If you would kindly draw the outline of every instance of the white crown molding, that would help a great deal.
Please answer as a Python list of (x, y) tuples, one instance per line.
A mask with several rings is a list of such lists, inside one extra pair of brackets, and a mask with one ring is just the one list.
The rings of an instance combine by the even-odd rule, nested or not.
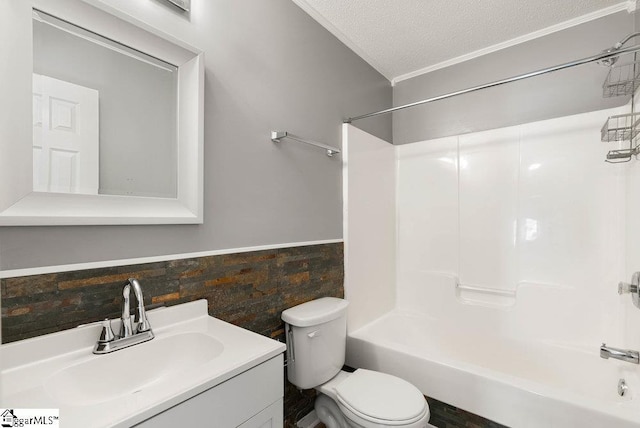
[(338, 243), (343, 242), (343, 239), (332, 239), (328, 240), (324, 240), (300, 242), (268, 245), (230, 249), (217, 250), (157, 256), (115, 260), (62, 265), (8, 270), (0, 271), (0, 279), (64, 272), (131, 265), (142, 264), (184, 259), (233, 254), (276, 249), (318, 245)]
[(321, 14), (304, 0), (292, 0), (294, 3), (321, 25), (331, 33), (339, 40), (360, 57), (391, 82), (393, 78), (392, 74), (374, 60), (363, 50), (340, 30)]
[(626, 11), (630, 13), (636, 11), (637, 0), (628, 0), (618, 4), (592, 12), (518, 37), (481, 49), (426, 67), (401, 75), (391, 78), (392, 86), (402, 81), (406, 80), (479, 57), (488, 54), (523, 43), (597, 19), (622, 11)]

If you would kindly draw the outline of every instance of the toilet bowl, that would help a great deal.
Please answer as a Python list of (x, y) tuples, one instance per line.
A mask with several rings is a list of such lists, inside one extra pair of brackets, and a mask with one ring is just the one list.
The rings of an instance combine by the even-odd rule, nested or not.
[(432, 427), (428, 423), (430, 414), (428, 404), (420, 391), (407, 381), (391, 375), (369, 370), (359, 369), (352, 373), (341, 370), (345, 362), (346, 339), (346, 310), (349, 302), (336, 298), (322, 298), (288, 309), (282, 313), (282, 318), (285, 322), (287, 346), (287, 375), (290, 382), (302, 389), (315, 388), (319, 393), (315, 403), (315, 410), (320, 420), (329, 428), (347, 428), (351, 427), (370, 428), (394, 427), (401, 428), (421, 428)]
[[(329, 381), (315, 389), (319, 392), (315, 405), (315, 409), (321, 421), (329, 428), (357, 427), (370, 428), (390, 427), (405, 428), (428, 428), (429, 408), (423, 396), (418, 389), (409, 383), (397, 377), (374, 371), (359, 369), (352, 373), (342, 371)], [(328, 424), (325, 419), (332, 419), (338, 422), (335, 426), (331, 426), (331, 420)]]

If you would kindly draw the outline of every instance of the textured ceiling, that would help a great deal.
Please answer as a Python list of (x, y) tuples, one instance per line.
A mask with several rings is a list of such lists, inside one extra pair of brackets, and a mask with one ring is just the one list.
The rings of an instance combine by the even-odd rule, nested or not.
[(619, 5), (621, 0), (293, 0), (390, 80), (449, 60), (547, 28), (602, 9)]

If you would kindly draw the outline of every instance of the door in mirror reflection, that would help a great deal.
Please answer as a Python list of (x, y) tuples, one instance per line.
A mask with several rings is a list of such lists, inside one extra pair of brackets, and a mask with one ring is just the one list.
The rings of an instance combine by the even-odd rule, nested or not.
[(99, 182), (99, 94), (96, 90), (47, 76), (33, 74), (33, 176), (34, 190), (42, 192), (98, 194)]

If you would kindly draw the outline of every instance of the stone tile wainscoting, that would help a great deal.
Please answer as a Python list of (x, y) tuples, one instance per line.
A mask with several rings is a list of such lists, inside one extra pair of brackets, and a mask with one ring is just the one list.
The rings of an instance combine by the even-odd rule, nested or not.
[[(6, 343), (76, 327), (81, 324), (120, 316), (121, 292), (126, 280), (131, 277), (137, 278), (142, 285), (146, 305), (161, 304), (172, 305), (204, 298), (208, 300), (210, 315), (261, 334), (284, 342), (284, 326), (280, 318), (281, 312), (290, 307), (323, 296), (343, 297), (343, 243), (326, 244), (284, 248), (112, 267), (0, 279), (2, 327), (2, 341)], [(285, 379), (285, 427), (294, 427), (296, 421), (313, 409), (314, 391), (299, 391)]]

